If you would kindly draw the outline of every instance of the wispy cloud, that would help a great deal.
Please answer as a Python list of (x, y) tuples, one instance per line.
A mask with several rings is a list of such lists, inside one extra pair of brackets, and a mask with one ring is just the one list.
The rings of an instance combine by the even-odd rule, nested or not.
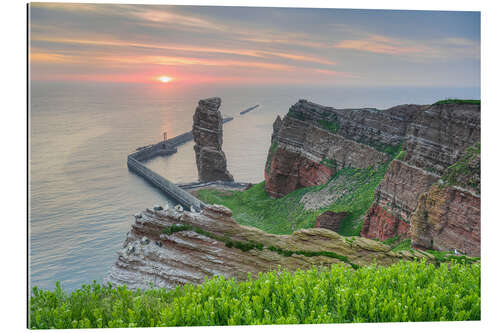
[[(402, 30), (394, 29), (394, 19), (386, 24), (383, 17), (395, 18), (394, 14), (382, 11), (354, 11), (219, 7), (170, 6), (111, 4), (36, 3), (30, 5), (32, 12), (30, 25), (31, 69), (38, 74), (32, 77), (92, 80), (132, 80), (146, 81), (158, 74), (173, 76), (199, 82), (218, 80), (256, 82), (261, 79), (270, 82), (354, 82), (367, 84), (380, 82), (381, 74), (395, 82), (407, 82), (409, 76), (422, 76), (421, 80), (427, 80), (429, 73), (439, 73), (439, 78), (455, 83), (458, 71), (466, 78), (463, 82), (472, 82), (470, 73), (477, 71), (480, 54), (479, 30), (476, 26), (477, 18), (444, 13), (445, 20), (429, 20), (427, 12), (408, 14), (414, 21), (397, 21)], [(464, 24), (473, 27), (469, 30), (455, 28)], [(420, 16), (428, 23), (422, 30)]]
[(185, 15), (175, 11), (175, 7), (166, 5), (161, 6), (155, 5), (112, 4), (73, 3), (35, 3), (30, 7), (39, 8), (50, 9), (55, 11), (75, 13), (88, 13), (98, 16), (108, 16), (121, 17), (127, 20), (133, 20), (135, 25), (141, 25), (156, 24), (157, 26), (168, 25), (175, 25), (178, 27), (184, 27), (200, 29), (219, 30), (223, 31), (228, 30), (228, 26), (220, 22), (217, 22), (191, 15)]
[(365, 38), (361, 39), (344, 40), (334, 45), (337, 48), (344, 49), (348, 49), (366, 52), (384, 54), (396, 55), (407, 54), (422, 53), (426, 51), (426, 48), (420, 45), (412, 45), (408, 43), (391, 38), (379, 35), (371, 35)]
[(480, 45), (478, 41), (474, 41), (466, 38), (458, 38), (454, 37), (437, 39), (430, 39), (426, 41), (405, 40), (379, 35), (367, 35), (365, 38), (344, 40), (334, 44), (334, 48), (352, 50), (362, 52), (398, 56), (416, 61), (428, 61), (434, 59), (442, 59), (440, 60), (463, 58), (474, 58), (479, 59), (480, 55)]
[(109, 64), (138, 64), (147, 65), (178, 66), (184, 66), (193, 65), (214, 67), (234, 67), (257, 68), (278, 71), (291, 71), (297, 67), (277, 63), (257, 62), (234, 60), (195, 58), (183, 57), (155, 56), (128, 56), (124, 57), (116, 56), (110, 57), (96, 57), (92, 60), (99, 62)]
[(230, 48), (231, 49), (205, 47), (201, 46), (175, 45), (167, 45), (115, 40), (99, 40), (77, 39), (42, 37), (36, 37), (32, 40), (38, 41), (67, 44), (78, 44), (100, 46), (109, 46), (135, 48), (139, 48), (155, 50), (185, 51), (197, 54), (211, 53), (244, 56), (258, 58), (266, 58), (273, 57), (320, 64), (331, 65), (336, 65), (334, 61), (325, 58), (304, 54), (287, 53), (274, 51)]
[(229, 27), (224, 24), (215, 22), (190, 15), (184, 15), (166, 10), (151, 9), (148, 7), (141, 7), (133, 6), (127, 14), (138, 19), (143, 21), (145, 23), (153, 23), (159, 25), (174, 25), (191, 28), (208, 30), (225, 31), (229, 30)]
[(30, 53), (29, 58), (31, 62), (46, 63), (74, 63), (75, 61), (74, 57), (68, 56), (63, 54), (53, 53), (40, 52), (34, 51), (32, 50)]

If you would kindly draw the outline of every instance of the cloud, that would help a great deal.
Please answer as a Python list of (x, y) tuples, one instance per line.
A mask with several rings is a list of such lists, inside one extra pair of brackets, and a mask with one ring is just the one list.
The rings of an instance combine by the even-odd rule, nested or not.
[[(321, 41), (316, 41), (312, 40), (311, 36), (305, 36), (297, 37), (287, 36), (290, 37), (285, 39), (278, 37), (264, 37), (261, 35), (270, 35), (265, 33), (258, 33), (260, 34), (243, 36), (240, 39), (244, 41), (255, 43), (268, 44), (274, 45), (279, 44), (319, 49), (323, 48), (328, 47), (328, 43)], [(285, 33), (280, 34), (284, 35)]]
[(157, 25), (162, 25), (166, 24), (206, 30), (206, 29), (220, 31), (226, 31), (230, 29), (224, 24), (212, 22), (208, 20), (189, 15), (184, 15), (171, 11), (154, 9), (150, 7), (141, 7), (133, 6), (131, 11), (128, 14), (141, 20), (145, 23), (153, 23)]
[(329, 65), (334, 65), (337, 63), (336, 62), (326, 59), (314, 56), (308, 55), (295, 54), (287, 53), (276, 52), (262, 51), (258, 51), (258, 53), (270, 55), (277, 57), (294, 60), (315, 63)]
[(32, 2), (34, 3), (30, 3), (30, 8), (42, 8), (54, 10), (74, 12), (90, 12), (97, 13), (101, 12), (107, 5), (101, 5), (89, 3), (59, 3), (53, 2), (55, 3)]
[(193, 15), (186, 15), (176, 12), (176, 7), (166, 5), (162, 6), (154, 5), (107, 4), (77, 3), (34, 3), (30, 7), (58, 11), (64, 11), (70, 13), (80, 14), (85, 13), (94, 16), (111, 16), (121, 18), (123, 22), (131, 21), (136, 25), (153, 25), (158, 26), (173, 25), (180, 27), (226, 31), (230, 28), (222, 23), (217, 23), (206, 19), (197, 17)]
[(72, 63), (91, 64), (95, 66), (121, 67), (131, 65), (149, 66), (150, 65), (173, 66), (194, 66), (222, 67), (229, 68), (233, 67), (256, 68), (277, 71), (290, 71), (297, 68), (293, 66), (277, 63), (249, 61), (245, 61), (228, 59), (212, 59), (188, 57), (168, 56), (101, 56), (97, 55), (91, 56), (87, 55), (71, 56), (53, 53), (36, 52), (35, 51), (30, 54), (30, 61), (37, 63)]
[(55, 53), (50, 53), (31, 51), (29, 56), (30, 62), (47, 63), (73, 63), (76, 61), (73, 57), (61, 54)]
[(391, 38), (379, 35), (372, 35), (362, 39), (358, 39), (344, 40), (334, 45), (337, 48), (344, 49), (348, 49), (360, 51), (373, 53), (394, 55), (409, 54), (422, 53), (426, 51), (425, 47), (421, 45), (412, 45), (409, 43), (401, 41)]
[(108, 46), (149, 49), (179, 51), (184, 51), (193, 53), (199, 55), (206, 53), (224, 54), (231, 55), (244, 56), (258, 58), (266, 58), (273, 57), (298, 61), (329, 65), (335, 65), (336, 63), (331, 60), (315, 56), (304, 54), (287, 53), (275, 51), (245, 49), (227, 48), (229, 49), (199, 46), (179, 45), (167, 45), (115, 40), (101, 40), (79, 39), (58, 38), (44, 37), (34, 37), (33, 41), (58, 43), (63, 44), (76, 44), (102, 46)]
[(448, 37), (450, 38), (431, 39), (424, 41), (419, 41), (398, 39), (380, 35), (368, 35), (366, 38), (343, 40), (334, 45), (335, 48), (370, 53), (398, 56), (413, 62), (419, 62), (446, 61), (454, 59), (473, 59), (480, 60), (480, 42), (464, 38)]
[[(316, 11), (293, 9), (250, 9), (231, 7), (161, 6), (141, 5), (44, 3), (31, 5), (30, 28), (31, 63), (37, 72), (49, 77), (111, 80), (114, 74), (128, 80), (143, 78), (145, 72), (155, 75), (160, 71), (179, 77), (188, 77), (195, 81), (213, 80), (218, 77), (231, 78), (236, 81), (264, 79), (269, 81), (284, 82), (300, 81), (314, 83), (319, 82), (378, 82), (381, 74), (406, 82), (408, 76), (403, 73), (411, 69), (416, 77), (439, 72), (444, 82), (456, 72), (465, 73), (477, 71), (480, 53), (480, 41), (466, 38), (474, 35), (474, 31), (451, 29), (458, 24), (466, 25), (470, 21), (449, 13), (450, 21), (430, 21), (425, 29), (419, 29), (421, 20), (399, 23), (405, 29), (393, 29), (396, 23), (386, 24), (383, 20), (387, 12), (367, 12), (326, 10)], [(428, 14), (414, 14), (422, 18)]]

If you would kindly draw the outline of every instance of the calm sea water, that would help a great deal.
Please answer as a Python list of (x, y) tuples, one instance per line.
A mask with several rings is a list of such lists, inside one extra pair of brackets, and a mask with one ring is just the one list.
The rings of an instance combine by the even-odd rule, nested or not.
[[(264, 177), (263, 172), (272, 129), (272, 123), (278, 114), (284, 115), (290, 106), (300, 98), (335, 107), (374, 107), (383, 108), (406, 103), (430, 103), (447, 97), (468, 98), (479, 98), (479, 88), (360, 88), (281, 86), (231, 86), (215, 85), (197, 86), (126, 84), (55, 83), (37, 82), (31, 84), (30, 139), (30, 176), (29, 253), (30, 285), (53, 290), (58, 279), (66, 290), (73, 290), (93, 280), (101, 281), (116, 258), (116, 252), (120, 247), (133, 221), (132, 214), (145, 208), (170, 200), (126, 168), (126, 155), (137, 147), (160, 141), (165, 130), (170, 137), (191, 130), (192, 116), (199, 99), (214, 96), (222, 97), (221, 111), (226, 116), (235, 116), (234, 120), (224, 125), (224, 150), (228, 159), (228, 168), (237, 181), (260, 182)], [(168, 158), (158, 158), (147, 163), (151, 168), (175, 182), (188, 182), (198, 180), (192, 142), (179, 147), (178, 153)], [(240, 117), (239, 111), (256, 104), (262, 105), (257, 109)]]

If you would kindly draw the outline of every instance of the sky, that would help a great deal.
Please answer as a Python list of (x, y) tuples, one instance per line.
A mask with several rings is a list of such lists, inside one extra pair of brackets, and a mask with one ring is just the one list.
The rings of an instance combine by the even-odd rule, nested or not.
[(274, 84), (300, 84), (362, 86), (447, 86), (480, 87), (480, 13), (451, 11), (407, 11), (285, 8), (98, 4), (34, 3), (30, 7), (30, 75), (32, 81), (81, 81), (155, 83), (161, 84), (221, 82), (235, 84), (259, 83)]

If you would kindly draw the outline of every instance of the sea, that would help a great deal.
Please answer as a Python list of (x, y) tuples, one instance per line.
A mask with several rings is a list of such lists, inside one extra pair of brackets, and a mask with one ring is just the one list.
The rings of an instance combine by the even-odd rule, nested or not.
[[(29, 159), (28, 262), (29, 286), (53, 291), (58, 280), (68, 293), (93, 281), (101, 282), (114, 262), (133, 221), (133, 214), (157, 204), (173, 203), (171, 199), (128, 170), (126, 162), (127, 154), (139, 147), (162, 141), (164, 131), (170, 138), (190, 130), (195, 109), (199, 99), (217, 96), (222, 98), (221, 111), (224, 117), (235, 117), (223, 126), (223, 148), (228, 161), (228, 169), (237, 181), (257, 183), (264, 180), (264, 168), (271, 137), (273, 120), (279, 115), (284, 116), (292, 104), (302, 99), (337, 108), (375, 107), (381, 109), (401, 104), (429, 104), (441, 99), (450, 98), (480, 99), (480, 89), (472, 87), (348, 87), (336, 86), (199, 84), (193, 85), (172, 83), (164, 84), (147, 84), (37, 81), (29, 84)], [(176, 183), (198, 181), (192, 141), (178, 147), (178, 153), (168, 157), (158, 157), (146, 163), (150, 168)], [(242, 116), (238, 112), (257, 104), (261, 106)]]

